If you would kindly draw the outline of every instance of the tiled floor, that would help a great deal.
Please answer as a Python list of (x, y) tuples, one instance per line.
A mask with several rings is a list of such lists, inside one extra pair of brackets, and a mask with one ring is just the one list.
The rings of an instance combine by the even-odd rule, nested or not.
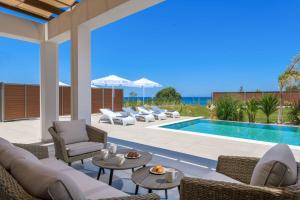
[[(107, 131), (110, 137), (123, 140), (166, 149), (173, 151), (180, 152), (200, 157), (216, 160), (219, 155), (229, 155), (246, 156), (259, 157), (271, 147), (270, 145), (256, 142), (249, 142), (233, 140), (230, 138), (221, 138), (200, 134), (188, 134), (175, 132), (171, 130), (169, 131), (150, 128), (165, 123), (175, 122), (180, 120), (193, 119), (189, 117), (182, 117), (178, 119), (170, 119), (152, 122), (150, 123), (138, 122), (134, 125), (127, 126), (115, 125), (104, 123), (98, 123), (99, 115), (96, 114), (92, 116), (92, 125), (104, 130)], [(40, 133), (40, 120), (36, 119), (37, 120), (28, 120), (0, 123), (0, 137), (3, 137), (13, 142), (28, 143), (41, 142)], [(292, 150), (295, 156), (296, 160), (300, 161), (300, 148), (293, 148)], [(70, 117), (61, 117), (60, 120), (68, 120)]]
[[(109, 138), (109, 142), (118, 144), (118, 148), (131, 148), (152, 153), (153, 158), (149, 165), (160, 164), (167, 166), (173, 167), (183, 171), (186, 176), (199, 177), (203, 174), (215, 169), (216, 165), (216, 161), (199, 157), (193, 156), (164, 149), (149, 146), (117, 139)], [(135, 185), (131, 180), (131, 170), (126, 170), (122, 171), (115, 171), (112, 186), (129, 194), (134, 194), (135, 189)], [(98, 168), (91, 163), (91, 160), (86, 160), (83, 166), (79, 161), (71, 166), (81, 171), (94, 178), (97, 178)], [(178, 189), (175, 188), (168, 191), (168, 196), (170, 200), (175, 200), (179, 199)], [(108, 183), (109, 176), (109, 172), (110, 171), (106, 170), (106, 174), (100, 176), (101, 181)], [(161, 196), (162, 199), (165, 199), (164, 191), (152, 191)], [(139, 191), (139, 194), (145, 194), (149, 191), (141, 188)]]
[[(132, 148), (153, 153), (153, 160), (150, 164), (161, 164), (173, 167), (183, 171), (186, 176), (200, 177), (209, 171), (215, 169), (218, 155), (228, 155), (251, 156), (259, 157), (271, 146), (265, 144), (231, 140), (230, 138), (224, 139), (197, 134), (193, 135), (151, 128), (153, 126), (190, 118), (186, 117), (182, 117), (179, 119), (170, 119), (148, 123), (142, 122), (138, 122), (134, 125), (129, 126), (113, 125), (105, 123), (98, 123), (99, 115), (92, 115), (92, 125), (108, 132), (110, 142), (118, 144), (120, 148)], [(0, 136), (5, 138), (12, 142), (25, 143), (35, 143), (40, 142), (40, 120), (25, 120), (21, 121), (0, 123)], [(136, 187), (130, 179), (131, 175), (131, 170), (125, 171), (116, 171), (114, 177), (113, 186), (132, 195)], [(92, 165), (91, 160), (86, 160), (83, 166), (80, 162), (74, 163), (73, 167), (85, 173), (94, 178), (97, 176), (98, 168)], [(178, 189), (176, 188), (169, 191), (169, 199), (179, 199)], [(300, 160), (300, 149), (293, 149), (296, 160)], [(101, 177), (101, 181), (108, 182), (109, 171)], [(154, 191), (163, 198), (165, 193), (162, 191)], [(49, 147), (52, 156), (54, 151), (52, 143)], [(61, 120), (68, 120), (68, 117), (62, 117)], [(146, 190), (141, 189), (140, 193), (146, 193)]]

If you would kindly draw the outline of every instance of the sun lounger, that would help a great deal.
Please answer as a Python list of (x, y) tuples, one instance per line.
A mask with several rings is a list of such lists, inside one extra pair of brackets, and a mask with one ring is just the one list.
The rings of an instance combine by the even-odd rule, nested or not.
[(128, 107), (123, 107), (123, 111), (128, 114), (128, 115), (133, 117), (140, 121), (151, 122), (155, 121), (155, 118), (153, 114), (146, 114), (140, 113), (136, 111), (135, 112), (132, 108)]
[(137, 107), (138, 111), (143, 114), (150, 114), (154, 115), (155, 119), (159, 120), (163, 120), (167, 118), (165, 113), (159, 112), (155, 112), (151, 110), (147, 110), (146, 108), (142, 107)]
[(129, 124), (135, 124), (136, 120), (136, 119), (132, 117), (127, 115), (124, 113), (118, 113), (114, 112), (109, 109), (100, 109), (100, 111), (102, 114), (102, 115), (99, 120), (99, 122), (107, 121), (111, 123), (112, 124), (119, 123), (125, 126)]
[(152, 106), (152, 110), (155, 112), (159, 112), (164, 113), (169, 117), (175, 118), (180, 117), (180, 113), (179, 112), (174, 110), (170, 110), (162, 109), (157, 106)]

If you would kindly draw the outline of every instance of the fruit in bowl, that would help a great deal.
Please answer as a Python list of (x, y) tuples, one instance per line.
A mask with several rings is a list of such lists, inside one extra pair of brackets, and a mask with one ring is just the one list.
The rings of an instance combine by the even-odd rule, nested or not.
[(165, 172), (165, 168), (161, 165), (156, 165), (154, 166), (150, 169), (151, 173), (158, 174), (164, 174)]

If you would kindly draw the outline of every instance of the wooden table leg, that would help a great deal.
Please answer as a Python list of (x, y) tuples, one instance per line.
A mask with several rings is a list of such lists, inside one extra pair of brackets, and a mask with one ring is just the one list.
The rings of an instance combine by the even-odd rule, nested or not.
[(112, 185), (113, 174), (114, 170), (112, 168), (110, 171), (109, 184), (110, 185)]
[(136, 196), (138, 194), (139, 186), (140, 185), (136, 185), (135, 194)]
[(180, 193), (180, 186), (179, 184), (178, 189), (179, 195)]
[(168, 199), (168, 192), (166, 188), (165, 193), (165, 198)]

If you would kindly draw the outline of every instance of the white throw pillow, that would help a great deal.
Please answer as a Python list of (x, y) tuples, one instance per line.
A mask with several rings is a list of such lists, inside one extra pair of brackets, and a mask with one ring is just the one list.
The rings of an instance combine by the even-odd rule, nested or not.
[(283, 186), (289, 186), (295, 184), (297, 180), (297, 164), (293, 155), (293, 154), (288, 145), (284, 144), (277, 144), (267, 151), (259, 161), (255, 167), (252, 175), (250, 184), (256, 186), (272, 186), (276, 187)]
[(85, 120), (73, 120), (69, 121), (58, 121), (54, 122), (54, 127), (56, 131), (64, 140), (65, 144), (70, 144), (80, 142), (86, 142), (89, 140), (86, 129), (86, 124)]

